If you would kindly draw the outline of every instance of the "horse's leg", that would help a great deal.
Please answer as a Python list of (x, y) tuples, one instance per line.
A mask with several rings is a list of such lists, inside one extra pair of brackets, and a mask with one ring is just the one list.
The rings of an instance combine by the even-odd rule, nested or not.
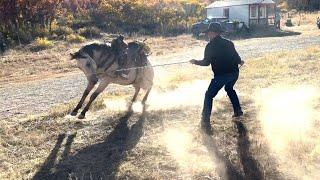
[(135, 87), (135, 93), (129, 105), (128, 111), (132, 111), (132, 106), (133, 104), (136, 100), (138, 96), (140, 89), (140, 87)]
[(92, 103), (103, 90), (108, 86), (109, 82), (100, 82), (99, 86), (98, 87), (95, 91), (91, 96), (89, 101), (81, 113), (78, 117), (80, 119), (84, 119), (85, 117), (86, 112), (88, 111)]
[(76, 116), (78, 112), (78, 111), (82, 106), (86, 98), (90, 92), (94, 87), (96, 83), (97, 82), (92, 82), (90, 80), (83, 94), (81, 99), (75, 108), (71, 113), (71, 116)]
[(149, 95), (152, 88), (152, 87), (148, 89), (142, 101), (143, 109), (143, 113), (145, 113), (146, 109), (146, 104), (145, 104)]
[(136, 87), (138, 88), (135, 88), (135, 93), (131, 101), (131, 103), (134, 103), (136, 100), (140, 90), (140, 87)]
[(149, 95), (150, 92), (152, 88), (149, 88), (146, 93), (142, 101), (143, 106), (145, 106), (145, 104)]

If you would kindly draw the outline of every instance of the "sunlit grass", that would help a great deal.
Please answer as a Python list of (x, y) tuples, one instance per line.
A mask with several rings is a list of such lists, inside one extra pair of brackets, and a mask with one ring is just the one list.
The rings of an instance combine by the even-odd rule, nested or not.
[[(314, 115), (314, 111), (319, 111), (317, 95), (320, 79), (319, 63), (320, 57), (320, 46), (314, 46), (306, 49), (280, 52), (265, 55), (247, 60), (240, 72), (240, 78), (236, 86), (238, 92), (246, 114), (245, 121), (250, 133), (251, 150), (268, 175), (272, 173), (269, 167), (279, 165), (279, 171), (287, 175), (293, 169), (297, 169), (296, 173), (290, 173), (297, 178), (313, 178), (318, 171), (315, 167), (319, 166), (320, 142), (318, 131), (319, 125), (319, 115)], [(207, 173), (214, 179), (215, 165), (209, 156), (210, 152), (200, 144), (197, 130), (204, 93), (211, 77), (210, 69), (189, 65), (184, 69), (173, 67), (169, 68), (168, 72), (159, 70), (155, 82), (155, 88), (148, 101), (149, 108), (143, 135), (136, 148), (127, 153), (127, 157), (120, 163), (116, 177), (123, 177), (150, 178), (167, 179), (204, 177)], [(126, 104), (133, 93), (132, 89), (128, 91), (119, 90), (114, 93), (105, 93), (99, 97), (93, 106), (87, 120), (82, 121), (82, 125), (78, 125), (79, 121), (67, 115), (77, 103), (78, 99), (66, 104), (55, 106), (45, 115), (22, 120), (15, 120), (11, 123), (1, 125), (0, 132), (0, 179), (11, 179), (32, 178), (35, 172), (39, 169), (52, 148), (59, 133), (67, 133), (77, 130), (79, 134), (74, 144), (75, 149), (82, 149), (103, 140), (112, 130), (112, 125), (105, 127), (113, 119), (117, 120), (126, 109)], [(238, 162), (235, 144), (236, 131), (231, 124), (231, 118), (232, 110), (218, 100), (214, 104), (213, 126), (218, 131), (217, 135), (221, 141), (217, 148), (228, 154), (233, 161)], [(255, 93), (264, 91), (268, 89), (270, 93), (262, 94), (260, 101), (255, 101)], [(267, 147), (271, 147), (272, 153), (268, 154)], [(311, 87), (317, 89), (309, 91), (307, 87)], [(272, 160), (269, 156), (273, 156), (277, 161)], [(229, 99), (221, 97), (223, 102)], [(252, 101), (252, 103), (243, 103), (247, 101)], [(279, 85), (281, 90), (277, 89)]]

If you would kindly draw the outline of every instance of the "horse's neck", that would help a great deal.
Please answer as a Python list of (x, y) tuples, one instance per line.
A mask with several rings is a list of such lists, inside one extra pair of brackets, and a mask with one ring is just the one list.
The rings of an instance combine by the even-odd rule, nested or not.
[(98, 56), (94, 58), (95, 63), (97, 64), (97, 68), (100, 69), (105, 69), (107, 65), (108, 66), (109, 66), (113, 63), (114, 63), (116, 57), (113, 53), (109, 53), (107, 54), (101, 54), (101, 56)]

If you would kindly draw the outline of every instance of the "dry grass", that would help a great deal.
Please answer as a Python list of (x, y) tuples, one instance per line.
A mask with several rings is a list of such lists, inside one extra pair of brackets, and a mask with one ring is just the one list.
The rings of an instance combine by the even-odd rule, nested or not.
[[(59, 42), (55, 42), (53, 47), (49, 49), (34, 53), (31, 50), (34, 45), (27, 47), (19, 47), (13, 50), (7, 51), (3, 57), (0, 57), (0, 66), (2, 67), (0, 70), (0, 86), (1, 86), (7, 83), (23, 82), (37, 79), (41, 79), (45, 77), (59, 76), (63, 76), (69, 73), (73, 73), (77, 71), (74, 63), (69, 60), (69, 53), (76, 51), (83, 45), (95, 41), (86, 41), (85, 43), (77, 44), (71, 44)], [(132, 37), (128, 38), (128, 41), (135, 40), (142, 40), (147, 39), (147, 43), (150, 47), (152, 52), (151, 59), (155, 59), (159, 62), (165, 60), (166, 56), (178, 52), (190, 52), (197, 48), (205, 46), (205, 42), (193, 38), (189, 35), (182, 35), (175, 37)], [(281, 35), (290, 34), (290, 32), (302, 33), (302, 35), (309, 36), (318, 36), (320, 33), (315, 24), (316, 19), (320, 14), (318, 13), (303, 13), (301, 16), (301, 22), (299, 14), (294, 14), (292, 19), (295, 26), (289, 28), (282, 25), (284, 32), (278, 33)], [(104, 39), (110, 41), (111, 35), (105, 35), (100, 39)], [(279, 36), (272, 31), (266, 36)], [(284, 16), (282, 23), (286, 21), (287, 16)], [(159, 60), (158, 56), (164, 58)], [(254, 37), (260, 35), (251, 35)], [(240, 45), (243, 42), (239, 41)], [(300, 27), (298, 25), (300, 20)], [(261, 41), (258, 38), (257, 41)]]
[[(301, 35), (312, 36), (320, 36), (320, 31), (317, 26), (316, 23), (317, 18), (320, 17), (320, 12), (315, 12), (311, 13), (290, 13), (289, 18), (287, 14), (282, 16), (282, 27), (284, 30), (288, 30), (298, 32), (303, 34)], [(285, 23), (288, 18), (291, 19), (294, 26), (292, 27), (287, 27), (286, 28)]]
[[(32, 52), (30, 48), (34, 46), (20, 48), (20, 47), (6, 52), (3, 57), (0, 57), (0, 66), (2, 67), (0, 70), (0, 86), (1, 86), (7, 83), (23, 82), (33, 80), (46, 78), (54, 76), (62, 76), (67, 74), (76, 72), (77, 70), (74, 62), (70, 61), (69, 53), (76, 51), (85, 44), (98, 41), (86, 41), (88, 42), (77, 44), (72, 44), (59, 42), (55, 43), (52, 48), (35, 53)], [(174, 53), (180, 51), (186, 51), (186, 47), (191, 47), (203, 45), (204, 42), (195, 39), (188, 35), (182, 35), (177, 37), (161, 38), (163, 37), (132, 37), (127, 39), (128, 41), (137, 40), (142, 40), (147, 39), (147, 43), (151, 46), (152, 56), (164, 55)], [(102, 39), (110, 40), (110, 35), (105, 35)]]
[[(78, 166), (73, 176), (79, 177), (87, 177), (89, 171), (93, 177), (146, 179), (184, 179), (225, 178), (233, 173), (238, 173), (246, 178), (253, 177), (246, 168), (256, 168), (266, 179), (301, 178), (312, 179), (317, 176), (320, 156), (319, 147), (320, 138), (317, 132), (319, 125), (319, 103), (302, 103), (301, 107), (316, 113), (311, 120), (311, 129), (306, 133), (301, 134), (302, 139), (287, 139), (292, 131), (285, 131), (286, 123), (291, 124), (296, 121), (305, 125), (304, 121), (295, 120), (294, 115), (300, 113), (299, 109), (294, 109), (296, 114), (290, 111), (297, 101), (281, 105), (282, 111), (268, 112), (268, 108), (272, 108), (274, 101), (266, 101), (279, 98), (279, 104), (289, 99), (283, 99), (283, 93), (294, 93), (288, 98), (300, 97), (297, 88), (310, 87), (319, 89), (319, 74), (320, 46), (299, 50), (275, 53), (249, 60), (241, 71), (241, 76), (236, 88), (239, 90), (242, 104), (246, 113), (243, 120), (249, 136), (239, 137), (237, 127), (230, 120), (231, 108), (225, 97), (220, 95), (216, 101), (213, 117), (214, 138), (201, 135), (197, 130), (202, 101), (203, 92), (210, 76), (209, 70), (194, 66), (177, 72), (174, 66), (166, 72), (160, 70), (156, 79), (155, 94), (151, 94), (149, 111), (145, 114), (137, 113), (127, 118), (123, 117), (124, 110), (115, 106), (125, 107), (125, 100), (130, 96), (125, 96), (128, 92), (119, 92), (111, 95), (105, 94), (97, 101), (93, 110), (88, 115), (87, 119), (81, 122), (66, 115), (76, 102), (55, 107), (46, 115), (24, 119), (5, 121), (0, 128), (0, 179), (12, 179), (31, 178), (36, 174), (40, 177), (65, 177), (66, 167)], [(46, 159), (50, 153), (54, 153), (54, 147), (58, 148), (57, 157), (54, 165), (52, 159)], [(61, 146), (56, 144), (58, 134), (65, 134), (66, 141), (61, 141)], [(279, 149), (273, 144), (279, 138), (283, 143), (283, 148)], [(312, 101), (319, 102), (318, 98), (308, 91), (301, 91), (310, 94)], [(268, 122), (282, 133), (270, 131)], [(104, 102), (104, 98), (108, 99), (110, 106)], [(280, 86), (284, 91), (276, 91)], [(273, 94), (261, 94), (266, 91)], [(193, 80), (201, 80), (197, 84)], [(63, 154), (69, 154), (66, 159)], [(269, 133), (277, 136), (268, 136)], [(289, 126), (293, 129), (298, 127)], [(250, 141), (249, 145), (244, 142)], [(249, 158), (250, 163), (246, 164)]]
[[(316, 179), (320, 173), (320, 138), (317, 130), (320, 126), (319, 104), (320, 98), (312, 89), (318, 92), (320, 82), (319, 75), (320, 45), (299, 50), (278, 52), (247, 60), (245, 65), (241, 70), (241, 76), (236, 86), (246, 115), (242, 119), (249, 135), (243, 136), (238, 134), (242, 127), (230, 121), (231, 108), (224, 93), (220, 93), (215, 101), (212, 121), (215, 133), (213, 137), (204, 136), (197, 130), (204, 92), (211, 76), (209, 69), (188, 65), (183, 68), (175, 66), (156, 70), (155, 88), (149, 99), (149, 109), (147, 113), (141, 113), (137, 103), (136, 113), (131, 116), (124, 116), (126, 104), (134, 90), (120, 91), (110, 94), (106, 93), (99, 97), (88, 114), (86, 120), (80, 121), (67, 115), (74, 106), (77, 101), (55, 106), (46, 114), (18, 119), (10, 119), (3, 121), (0, 130), (0, 179), (30, 179), (35, 176), (41, 179), (56, 177), (66, 180), (69, 175), (68, 168), (74, 171), (73, 176), (86, 179), (89, 175), (98, 179), (104, 178), (137, 179), (225, 179), (233, 174), (249, 179), (260, 175), (268, 179)], [(15, 50), (7, 52), (9, 58), (1, 59), (1, 85), (10, 81), (21, 81), (75, 71), (75, 67), (68, 59), (68, 52), (58, 53), (62, 48), (72, 52), (79, 48), (82, 44), (59, 44), (49, 50), (45, 50), (36, 55), (23, 50)], [(153, 53), (152, 57), (155, 62), (180, 61), (178, 51), (194, 54), (204, 43), (184, 35), (170, 38), (147, 38)], [(306, 35), (316, 35), (317, 31), (308, 29), (309, 25), (300, 25), (292, 28)], [(251, 174), (250, 169), (256, 170), (256, 174)], [(243, 41), (237, 41), (236, 44), (247, 43)], [(307, 127), (302, 132), (301, 127)], [(276, 146), (280, 142), (283, 146)]]

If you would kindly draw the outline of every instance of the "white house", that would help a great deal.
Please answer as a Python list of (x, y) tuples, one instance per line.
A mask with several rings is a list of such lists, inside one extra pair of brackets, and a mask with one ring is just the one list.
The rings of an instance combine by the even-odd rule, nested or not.
[(276, 5), (274, 1), (270, 0), (224, 0), (222, 1), (217, 1), (213, 3), (206, 7), (207, 13), (207, 18), (225, 18), (230, 20), (228, 21), (236, 21), (243, 22), (249, 27), (255, 25), (267, 25), (274, 24), (275, 12)]

